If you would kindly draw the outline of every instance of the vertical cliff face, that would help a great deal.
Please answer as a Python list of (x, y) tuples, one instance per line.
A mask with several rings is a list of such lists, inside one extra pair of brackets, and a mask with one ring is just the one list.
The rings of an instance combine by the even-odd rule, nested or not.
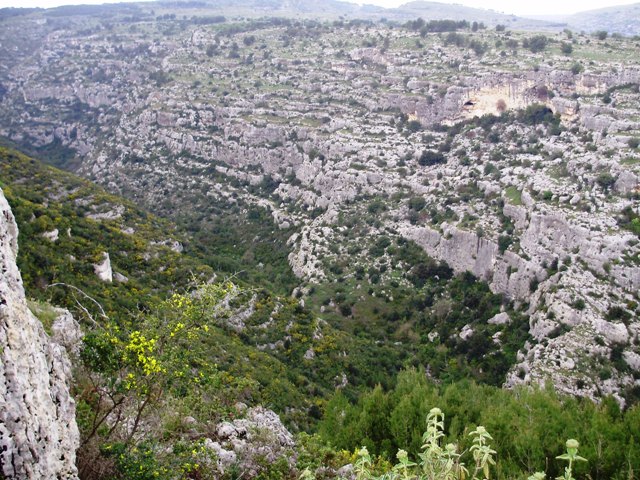
[(28, 309), (21, 277), (16, 264), (18, 230), (13, 215), (1, 189), (0, 192), (0, 477), (15, 479), (76, 479), (75, 453), (79, 442), (79, 434), (75, 419), (75, 404), (69, 393), (69, 362), (64, 348), (50, 341), (40, 322)]

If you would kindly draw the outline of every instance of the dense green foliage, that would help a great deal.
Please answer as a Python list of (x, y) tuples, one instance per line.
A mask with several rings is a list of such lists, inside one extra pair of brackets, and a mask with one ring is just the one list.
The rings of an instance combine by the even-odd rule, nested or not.
[[(428, 412), (425, 432), (422, 437), (421, 452), (417, 455), (416, 462), (412, 461), (407, 451), (402, 449), (398, 450), (396, 457), (399, 462), (392, 466), (378, 458), (374, 464), (367, 448), (363, 447), (357, 451), (353, 469), (357, 480), (405, 480), (418, 479), (441, 480), (487, 480), (491, 477), (497, 461), (495, 456), (497, 452), (492, 448), (493, 437), (487, 431), (484, 426), (478, 426), (466, 436), (470, 445), (468, 450), (460, 451), (457, 443), (444, 443), (445, 415), (439, 408), (435, 407)], [(574, 480), (573, 474), (576, 463), (588, 461), (578, 454), (579, 442), (573, 438), (566, 441), (566, 453), (555, 458), (567, 462), (563, 475), (555, 480)], [(535, 472), (528, 480), (543, 480), (547, 475), (543, 472)], [(312, 480), (316, 477), (306, 468), (301, 477), (304, 480)]]
[(473, 29), (473, 31), (477, 31), (480, 24), (473, 22), (474, 26), (465, 20), (458, 21), (454, 20), (431, 20), (427, 22), (423, 18), (419, 18), (413, 21), (409, 21), (404, 25), (408, 30), (419, 31), (424, 38), (428, 33), (441, 32), (454, 32), (463, 29)]
[(549, 39), (544, 35), (537, 35), (523, 40), (523, 47), (529, 49), (533, 53), (537, 53), (543, 51), (546, 47), (549, 41)]
[[(188, 215), (175, 220), (193, 235), (193, 247), (197, 252), (215, 271), (231, 275), (248, 284), (264, 286), (274, 293), (284, 295), (290, 294), (296, 284), (296, 279), (291, 270), (287, 257), (290, 251), (285, 243), (291, 234), (291, 229), (280, 230), (274, 224), (270, 213), (267, 209), (255, 206), (243, 207), (237, 205), (227, 208), (219, 206), (212, 211), (207, 211), (205, 215), (199, 212), (198, 219)], [(209, 219), (203, 220), (206, 215)]]
[(622, 212), (618, 220), (619, 223), (622, 227), (627, 229), (634, 233), (640, 237), (640, 215), (633, 211), (632, 207), (625, 207)]
[[(173, 412), (188, 412), (202, 428), (207, 428), (233, 413), (233, 404), (255, 389), (247, 378), (238, 378), (220, 371), (210, 350), (213, 342), (219, 339), (215, 328), (229, 312), (219, 307), (226, 298), (235, 299), (241, 292), (232, 284), (202, 286), (195, 295), (174, 295), (157, 306), (153, 311), (121, 324), (108, 323), (102, 328), (92, 330), (84, 337), (76, 379), (76, 400), (78, 404), (78, 423), (83, 437), (78, 460), (82, 478), (109, 478), (113, 465), (103, 459), (116, 455), (115, 469), (126, 478), (152, 478), (161, 474), (163, 478), (169, 478), (182, 470), (200, 470), (193, 466), (195, 460), (188, 456), (176, 471), (166, 466), (181, 460), (173, 442), (180, 440), (180, 416)], [(165, 453), (167, 442), (174, 447), (172, 454)], [(201, 458), (198, 465), (206, 464)], [(143, 429), (143, 438), (138, 432)]]
[(379, 387), (361, 396), (357, 403), (352, 404), (340, 393), (336, 394), (327, 405), (326, 414), (320, 428), (321, 434), (337, 448), (354, 449), (364, 445), (372, 452), (389, 459), (400, 448), (405, 448), (414, 459), (421, 449), (426, 412), (439, 404), (449, 412), (445, 424), (446, 442), (460, 441), (460, 451), (472, 446), (467, 434), (478, 425), (484, 425), (494, 438), (492, 445), (501, 460), (494, 470), (498, 478), (520, 478), (534, 471), (546, 471), (551, 479), (561, 473), (560, 466), (552, 460), (563, 451), (567, 437), (580, 438), (581, 454), (589, 459), (589, 463), (579, 465), (576, 470), (579, 476), (590, 475), (593, 479), (632, 478), (640, 465), (640, 408), (636, 406), (622, 413), (614, 399), (608, 397), (598, 406), (589, 401), (560, 397), (548, 390), (538, 389), (519, 389), (509, 391), (465, 381), (440, 386), (428, 379), (423, 370), (408, 370), (399, 374), (396, 386), (388, 392)]
[[(328, 270), (337, 273), (337, 283), (328, 282), (312, 288), (307, 305), (316, 313), (340, 330), (347, 331), (359, 339), (377, 342), (376, 352), (384, 352), (383, 358), (373, 358), (355, 371), (348, 367), (349, 380), (358, 383), (360, 379), (367, 379), (366, 384), (371, 388), (377, 382), (387, 386), (401, 365), (429, 365), (434, 376), (448, 382), (469, 377), (495, 385), (502, 385), (508, 370), (515, 361), (516, 354), (528, 337), (528, 319), (501, 296), (491, 292), (487, 284), (479, 281), (469, 273), (457, 275), (446, 265), (431, 258), (415, 243), (401, 239), (393, 241), (381, 235), (366, 252), (366, 258), (383, 258), (367, 267), (354, 260), (356, 249), (349, 262), (328, 265)], [(349, 234), (356, 238), (364, 237), (363, 228), (346, 218), (342, 221), (349, 226)], [(506, 311), (512, 321), (502, 325), (492, 324), (487, 321), (502, 311)], [(462, 338), (459, 334), (466, 327), (469, 337)]]
[[(395, 264), (408, 271), (402, 284), (384, 281), (358, 299), (350, 283), (327, 284), (312, 290), (307, 302), (310, 309), (301, 308), (296, 300), (279, 298), (262, 289), (254, 291), (253, 311), (241, 332), (220, 324), (210, 334), (216, 339), (210, 353), (222, 369), (237, 377), (249, 379), (255, 387), (254, 397), (279, 412), (289, 411), (285, 418), (298, 428), (306, 428), (320, 417), (323, 401), (346, 373), (348, 396), (355, 398), (360, 387), (372, 387), (379, 383), (389, 385), (401, 366), (414, 354), (414, 362), (432, 362), (435, 374), (447, 379), (471, 376), (499, 385), (526, 336), (526, 318), (505, 328), (485, 324), (502, 306), (502, 299), (470, 276), (454, 277), (448, 267), (434, 262), (411, 242), (394, 243), (382, 236), (371, 248), (375, 255), (392, 255)], [(252, 243), (256, 256), (239, 265), (233, 259), (232, 246), (239, 236), (250, 239), (248, 232), (271, 228), (271, 221), (260, 208), (249, 214), (250, 222), (226, 229), (229, 217), (217, 219), (219, 249), (205, 232), (191, 235), (91, 184), (8, 149), (0, 150), (2, 186), (14, 210), (20, 228), (20, 266), (29, 296), (71, 309), (87, 328), (93, 328), (89, 314), (101, 324), (125, 327), (129, 320), (152, 310), (174, 292), (183, 292), (212, 277), (214, 271), (207, 263), (226, 271), (246, 266), (274, 250)], [(477, 332), (470, 349), (456, 338), (432, 341), (425, 339), (430, 327), (439, 326), (442, 336), (469, 323)], [(92, 264), (101, 261), (102, 252), (109, 252), (113, 271), (128, 277), (127, 282), (102, 282), (96, 275)], [(480, 340), (485, 330), (493, 335), (504, 329), (505, 349)], [(57, 228), (58, 239), (50, 242), (41, 235)], [(336, 300), (336, 310), (318, 311), (330, 299)], [(173, 240), (185, 245), (182, 254), (170, 249)], [(382, 268), (369, 273), (373, 281), (382, 274)], [(257, 353), (255, 345), (274, 346)], [(85, 294), (104, 307), (103, 313)], [(243, 357), (251, 359), (251, 367), (242, 361)], [(304, 356), (312, 348), (313, 359)], [(393, 298), (381, 294), (385, 289)], [(273, 275), (272, 270), (260, 274)]]
[(419, 157), (418, 162), (421, 166), (431, 166), (439, 164), (446, 163), (446, 159), (442, 153), (437, 152), (430, 150), (424, 150)]
[[(497, 463), (496, 452), (492, 447), (493, 438), (483, 426), (478, 426), (465, 437), (470, 445), (468, 450), (460, 451), (457, 443), (445, 443), (445, 415), (439, 408), (433, 407), (427, 415), (426, 430), (421, 439), (422, 446), (414, 463), (406, 450), (400, 449), (395, 456), (399, 462), (392, 466), (378, 457), (375, 464), (366, 446), (356, 452), (353, 464), (353, 471), (357, 480), (410, 480), (415, 479), (444, 480), (489, 480)], [(576, 464), (588, 460), (578, 454), (579, 442), (573, 438), (566, 441), (566, 453), (555, 458), (568, 463), (564, 469), (564, 474), (555, 480), (574, 480), (574, 471)], [(301, 480), (314, 480), (315, 476), (307, 467), (301, 476)], [(547, 475), (543, 472), (537, 472), (530, 476), (528, 480), (543, 480)]]
[[(72, 288), (54, 284), (65, 284), (77, 287), (102, 305), (111, 322), (149, 309), (175, 291), (181, 292), (219, 272), (245, 271), (236, 280), (256, 281), (263, 277), (279, 283), (278, 265), (287, 264), (285, 251), (276, 249), (278, 242), (271, 242), (273, 226), (270, 216), (262, 209), (249, 209), (246, 222), (231, 220), (232, 212), (211, 211), (202, 231), (185, 232), (88, 183), (8, 149), (3, 149), (0, 165), (5, 190), (17, 218), (21, 234), (19, 262), (29, 295), (74, 310), (81, 318), (84, 314), (77, 300), (96, 317), (101, 312)], [(382, 236), (370, 247), (370, 256), (390, 255), (405, 281), (381, 280), (384, 268), (371, 267), (368, 273), (373, 287), (356, 294), (355, 284), (364, 272), (356, 269), (354, 280), (313, 287), (307, 303), (312, 313), (327, 321), (319, 323), (309, 312), (260, 289), (258, 305), (243, 333), (232, 332), (245, 345), (274, 345), (290, 335), (286, 327), (293, 318), (302, 343), (294, 352), (288, 347), (271, 349), (266, 356), (291, 367), (294, 373), (311, 382), (309, 388), (318, 399), (333, 388), (335, 379), (346, 372), (352, 397), (360, 386), (389, 385), (400, 367), (413, 356), (414, 365), (431, 363), (434, 375), (455, 380), (469, 376), (498, 386), (527, 336), (527, 319), (508, 309), (502, 298), (469, 275), (454, 277), (450, 269), (430, 259), (417, 245), (407, 242), (396, 243)], [(97, 278), (92, 264), (100, 261), (102, 252), (109, 252), (113, 270), (127, 277), (127, 282), (104, 283)], [(514, 322), (506, 326), (489, 325), (486, 321), (506, 306)], [(279, 322), (270, 329), (261, 328), (277, 305), (284, 305)], [(475, 331), (470, 341), (464, 341), (452, 333), (468, 324)], [(284, 408), (295, 390), (290, 383), (274, 408)], [(41, 235), (58, 228), (60, 234), (55, 242), (45, 240)], [(120, 212), (112, 218), (90, 218), (93, 214)], [(182, 254), (169, 247), (174, 240), (185, 246)], [(321, 307), (334, 300), (337, 309), (320, 312)], [(277, 376), (267, 374), (260, 384), (267, 385)], [(302, 358), (309, 348), (313, 348), (314, 360)], [(500, 333), (502, 346), (489, 340)], [(429, 332), (437, 331), (440, 337), (427, 339)], [(372, 218), (380, 212), (371, 203)], [(314, 400), (313, 417), (320, 416)], [(264, 268), (256, 268), (256, 262), (263, 262)], [(312, 339), (314, 330), (322, 336)]]

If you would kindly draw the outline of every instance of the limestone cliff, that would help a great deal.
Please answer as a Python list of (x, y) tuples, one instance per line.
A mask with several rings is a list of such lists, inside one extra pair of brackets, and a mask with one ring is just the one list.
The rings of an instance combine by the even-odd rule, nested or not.
[(69, 393), (69, 377), (70, 365), (64, 348), (50, 341), (40, 322), (28, 309), (21, 277), (16, 264), (18, 230), (13, 215), (1, 189), (0, 192), (0, 477), (15, 479), (76, 479), (75, 453), (79, 442), (79, 434), (75, 419), (75, 404)]

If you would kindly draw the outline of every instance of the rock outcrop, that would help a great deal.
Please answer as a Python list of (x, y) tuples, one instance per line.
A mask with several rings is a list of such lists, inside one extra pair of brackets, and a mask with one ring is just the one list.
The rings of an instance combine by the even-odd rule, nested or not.
[(69, 378), (70, 364), (63, 347), (50, 341), (40, 322), (28, 309), (21, 277), (16, 264), (18, 230), (7, 200), (0, 189), (0, 477), (15, 479), (77, 479), (77, 470), (75, 464), (75, 452), (79, 443), (79, 434), (75, 419), (75, 404), (69, 393)]
[[(245, 418), (236, 420), (232, 422), (222, 422), (217, 427), (216, 433), (217, 441), (208, 440), (205, 445), (215, 452), (218, 459), (218, 466), (222, 473), (232, 466), (237, 465), (243, 471), (247, 472), (249, 477), (254, 477), (268, 464), (273, 463), (284, 457), (292, 468), (295, 463), (294, 450), (295, 443), (291, 434), (282, 423), (276, 413), (262, 407), (255, 407), (248, 410)], [(246, 408), (243, 404), (239, 404), (242, 408)]]
[(93, 265), (95, 274), (101, 281), (109, 283), (113, 283), (113, 273), (112, 269), (109, 254), (106, 252), (102, 252), (102, 259), (100, 262)]

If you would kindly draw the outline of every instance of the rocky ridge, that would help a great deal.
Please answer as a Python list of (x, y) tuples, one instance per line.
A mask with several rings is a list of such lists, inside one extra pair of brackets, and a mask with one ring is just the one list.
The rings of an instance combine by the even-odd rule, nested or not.
[[(529, 316), (532, 341), (525, 348), (507, 383), (543, 382), (550, 376), (563, 391), (593, 397), (637, 386), (637, 291), (640, 280), (637, 237), (619, 226), (620, 211), (637, 206), (638, 172), (637, 147), (630, 146), (640, 130), (637, 107), (640, 66), (628, 56), (635, 50), (632, 41), (620, 38), (604, 45), (584, 36), (552, 35), (552, 52), (533, 54), (517, 49), (525, 34), (479, 32), (472, 37), (487, 51), (479, 55), (449, 42), (449, 37), (369, 25), (343, 29), (302, 28), (298, 37), (289, 27), (269, 24), (228, 35), (221, 29), (193, 26), (174, 37), (162, 34), (161, 24), (150, 23), (154, 41), (134, 30), (121, 30), (127, 40), (114, 45), (107, 26), (98, 26), (89, 42), (72, 30), (44, 32), (49, 45), (4, 76), (3, 119), (0, 131), (15, 140), (44, 145), (59, 142), (80, 154), (80, 172), (120, 192), (128, 192), (150, 205), (180, 205), (183, 197), (202, 191), (198, 201), (236, 205), (241, 200), (268, 208), (281, 229), (291, 229), (289, 263), (305, 284), (332, 280), (328, 265), (333, 258), (351, 256), (353, 266), (371, 261), (353, 254), (342, 218), (359, 216), (378, 200), (385, 206), (368, 228), (367, 241), (386, 234), (408, 238), (459, 272), (468, 270), (520, 305)], [(536, 104), (562, 121), (554, 126), (517, 116)], [(621, 348), (623, 361), (613, 373), (594, 370), (593, 358), (607, 360)], [(49, 101), (61, 106), (68, 116), (97, 120), (61, 122), (46, 109)], [(473, 118), (504, 113), (514, 116), (508, 123), (475, 124)], [(78, 70), (89, 68), (68, 83), (59, 82), (60, 71)], [(17, 121), (8, 114), (24, 102), (32, 108)], [(572, 39), (573, 56), (561, 56), (557, 46)], [(424, 199), (423, 209), (412, 211), (407, 198)], [(432, 165), (422, 152), (443, 153)], [(255, 194), (264, 184), (272, 189)], [(614, 319), (618, 308), (627, 312)], [(76, 58), (63, 54), (68, 47)]]

